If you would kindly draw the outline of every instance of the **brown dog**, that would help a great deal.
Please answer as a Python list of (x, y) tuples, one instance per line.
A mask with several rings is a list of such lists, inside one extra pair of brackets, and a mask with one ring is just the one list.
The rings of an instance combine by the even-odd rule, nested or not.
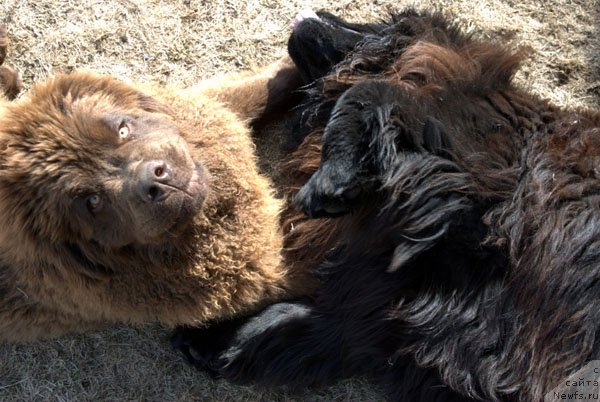
[[(13, 102), (0, 101), (0, 301), (0, 340), (25, 341), (122, 322), (139, 323), (157, 321), (166, 324), (200, 324), (217, 317), (228, 317), (256, 309), (268, 302), (302, 291), (305, 281), (286, 271), (280, 261), (281, 237), (278, 222), (280, 206), (267, 179), (259, 174), (247, 121), (269, 114), (273, 107), (285, 101), (300, 80), (290, 61), (283, 60), (260, 71), (209, 81), (187, 90), (129, 86), (113, 78), (81, 73), (59, 76), (35, 87), (29, 94)], [(14, 97), (21, 85), (17, 75), (11, 68), (0, 67), (0, 82), (8, 99)], [(6, 31), (0, 32), (0, 63), (4, 60), (7, 43)], [(287, 287), (293, 281), (295, 290)]]

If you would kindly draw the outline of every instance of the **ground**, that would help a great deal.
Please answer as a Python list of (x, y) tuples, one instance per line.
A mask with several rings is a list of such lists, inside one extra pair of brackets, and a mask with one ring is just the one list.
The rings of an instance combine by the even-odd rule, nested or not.
[[(303, 8), (324, 9), (356, 21), (378, 20), (388, 12), (410, 5), (425, 8), (437, 7), (462, 24), (465, 29), (480, 31), (530, 49), (530, 56), (517, 78), (519, 84), (563, 107), (600, 107), (600, 0), (425, 0), (421, 1), (355, 0), (308, 1), (294, 0), (169, 0), (83, 0), (75, 2), (59, 2), (52, 0), (3, 0), (0, 4), (0, 23), (7, 27), (12, 40), (8, 62), (21, 71), (26, 88), (54, 73), (83, 69), (114, 75), (126, 81), (149, 81), (182, 85), (188, 85), (216, 74), (261, 66), (284, 55), (290, 20)], [(56, 400), (61, 401), (135, 400), (164, 401), (374, 401), (384, 399), (379, 389), (362, 379), (349, 380), (327, 387), (304, 391), (300, 394), (233, 386), (221, 381), (215, 381), (189, 367), (168, 345), (169, 330), (157, 327), (122, 327), (25, 345), (0, 344), (0, 401)], [(277, 154), (272, 141), (261, 141), (262, 164), (268, 172)]]

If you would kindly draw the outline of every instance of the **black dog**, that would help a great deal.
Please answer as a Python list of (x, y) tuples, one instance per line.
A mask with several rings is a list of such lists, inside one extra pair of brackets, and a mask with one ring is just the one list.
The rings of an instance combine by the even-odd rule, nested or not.
[(466, 35), (439, 15), (409, 11), (392, 17), (387, 24), (350, 25), (326, 13), (302, 22), (290, 38), (289, 52), (307, 80), (314, 81), (293, 134), (299, 147), (290, 158), (315, 157), (307, 148), (312, 137), (322, 142), (319, 168), (296, 195), (296, 204), (311, 217), (340, 217), (320, 220), (320, 225), (336, 225), (334, 246), (326, 250), (327, 257), (316, 267), (322, 287), (313, 300), (277, 304), (252, 317), (206, 329), (181, 329), (174, 340), (194, 363), (234, 382), (268, 385), (310, 386), (360, 374), (371, 374), (388, 386), (390, 399), (404, 401), (539, 400), (567, 376), (600, 354), (600, 113), (560, 110), (510, 84), (521, 55), (496, 43)]

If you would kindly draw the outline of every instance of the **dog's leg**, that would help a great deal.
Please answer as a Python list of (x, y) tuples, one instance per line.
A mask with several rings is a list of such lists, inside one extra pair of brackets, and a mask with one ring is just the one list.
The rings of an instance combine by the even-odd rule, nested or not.
[(239, 384), (256, 383), (266, 386), (288, 385), (292, 387), (315, 385), (328, 382), (342, 374), (342, 353), (336, 321), (325, 321), (309, 304), (299, 303), (280, 303), (271, 306), (260, 313), (243, 321), (221, 323), (206, 329), (179, 329), (173, 338), (173, 345), (182, 351), (197, 368), (204, 370), (216, 377), (222, 377)]
[[(372, 303), (386, 303), (385, 299), (379, 298), (372, 288), (381, 284), (378, 278), (359, 282), (347, 294), (339, 295), (341, 300), (326, 297), (325, 293), (332, 289), (324, 289), (323, 302), (286, 302), (273, 305), (256, 315), (236, 324), (223, 323), (209, 329), (180, 329), (173, 338), (175, 347), (181, 350), (196, 367), (207, 371), (215, 376), (240, 384), (254, 383), (271, 387), (284, 385), (297, 389), (304, 387), (326, 384), (336, 379), (357, 375), (371, 371), (382, 362), (371, 355), (361, 355), (360, 351), (368, 349), (376, 353), (379, 336), (387, 333), (379, 327), (388, 323), (383, 316), (378, 320), (373, 317), (385, 314), (386, 308), (374, 309)], [(335, 264), (331, 268), (334, 272), (328, 283), (332, 287), (349, 280), (348, 271), (364, 270), (362, 266), (349, 267)], [(356, 293), (371, 298), (360, 305), (343, 303), (349, 298), (353, 297)], [(377, 328), (369, 327), (372, 322)]]

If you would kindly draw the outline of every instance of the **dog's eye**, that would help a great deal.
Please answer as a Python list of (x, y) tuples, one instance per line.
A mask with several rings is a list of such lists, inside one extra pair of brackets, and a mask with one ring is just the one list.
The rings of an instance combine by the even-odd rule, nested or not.
[(128, 138), (130, 133), (130, 129), (128, 125), (124, 122), (122, 122), (119, 127), (118, 131), (120, 139), (122, 139), (123, 140)]
[(102, 198), (100, 195), (96, 194), (92, 194), (87, 197), (86, 201), (86, 205), (89, 211), (93, 213), (97, 212), (101, 209), (102, 205)]

